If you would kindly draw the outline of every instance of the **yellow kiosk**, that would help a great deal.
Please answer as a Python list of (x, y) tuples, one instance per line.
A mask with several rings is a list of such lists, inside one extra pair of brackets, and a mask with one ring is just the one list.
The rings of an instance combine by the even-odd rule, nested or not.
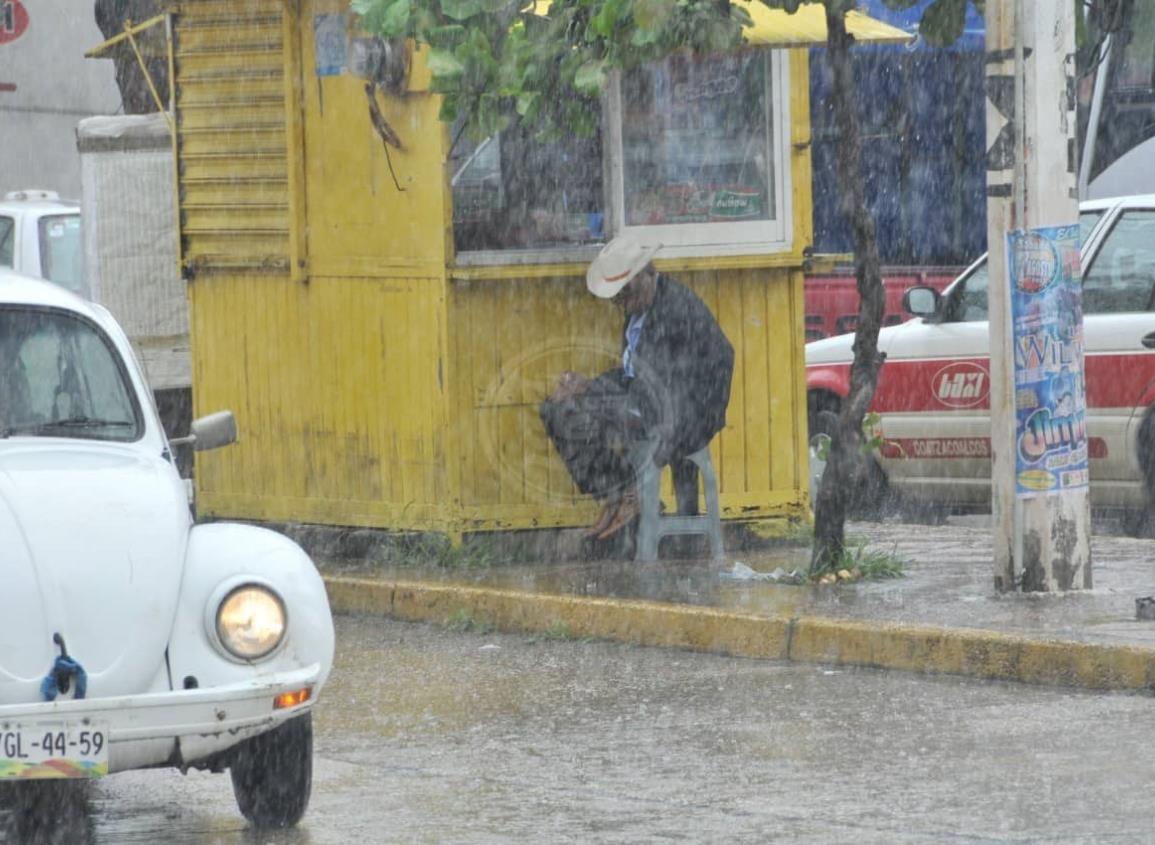
[[(780, 528), (809, 516), (803, 353), (803, 266), (811, 240), (808, 47), (825, 39), (821, 8), (806, 7), (794, 17), (749, 4), (756, 21), (747, 48), (711, 58), (676, 57), (614, 78), (606, 94), (600, 135), (544, 145), (513, 129), (474, 144), (443, 123), (421, 54), (365, 37), (344, 0), (181, 0), (172, 10), (175, 135), (182, 265), (189, 291), (196, 412), (233, 409), (242, 435), (237, 446), (197, 458), (197, 501), (201, 515), (443, 533), (456, 540), (466, 533), (585, 525), (597, 515), (595, 505), (578, 494), (542, 430), (536, 408), (562, 370), (599, 373), (620, 354), (620, 315), (585, 291), (584, 271), (606, 237), (630, 229), (664, 243), (658, 266), (692, 287), (712, 309), (737, 351), (727, 426), (711, 445), (724, 518)], [(854, 15), (850, 27), (862, 39), (906, 41), (906, 33)]]

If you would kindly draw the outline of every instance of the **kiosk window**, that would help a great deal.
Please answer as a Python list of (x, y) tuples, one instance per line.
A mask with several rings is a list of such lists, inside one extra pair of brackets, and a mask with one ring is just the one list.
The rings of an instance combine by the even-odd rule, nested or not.
[(645, 236), (674, 248), (697, 247), (697, 255), (711, 252), (709, 248), (730, 244), (758, 251), (780, 250), (788, 239), (783, 159), (786, 149), (787, 114), (784, 90), (786, 68), (781, 52), (759, 48), (706, 57), (678, 55), (621, 74), (616, 97), (614, 151), (621, 164), (614, 169), (616, 219), (627, 229), (646, 229)]
[(450, 161), (455, 245), (458, 251), (529, 250), (554, 249), (603, 242), (604, 232), (602, 161), (600, 135), (587, 138), (568, 137), (550, 143), (535, 139), (531, 130), (516, 125), (477, 144), (460, 139)]
[(611, 82), (602, 115), (604, 125), (590, 138), (567, 136), (548, 142), (535, 137), (532, 128), (516, 125), (477, 144), (460, 138), (449, 157), (456, 252), (479, 254), (477, 260), (488, 262), (487, 252), (561, 253), (585, 246), (596, 245), (623, 231), (636, 231), (646, 240), (664, 244), (664, 256), (773, 252), (790, 248), (788, 79), (785, 51), (758, 48), (705, 57), (678, 55), (619, 74)]

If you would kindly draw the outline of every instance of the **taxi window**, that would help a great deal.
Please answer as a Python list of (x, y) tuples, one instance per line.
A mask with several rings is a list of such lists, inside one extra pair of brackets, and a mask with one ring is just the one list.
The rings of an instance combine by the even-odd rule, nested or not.
[(1155, 305), (1155, 210), (1142, 209), (1124, 212), (1116, 222), (1084, 275), (1083, 308), (1085, 314), (1151, 311)]
[(14, 266), (14, 231), (15, 227), (13, 218), (9, 217), (0, 216), (0, 267), (8, 267), (10, 268)]
[(961, 313), (960, 320), (965, 321), (980, 321), (988, 319), (988, 267), (987, 262), (983, 262), (967, 279), (961, 302)]
[(1080, 234), (1080, 245), (1085, 244), (1089, 236), (1102, 216), (1102, 210), (1094, 210), (1092, 211), (1084, 211), (1079, 214)]
[(942, 322), (958, 322), (981, 321), (988, 319), (988, 265), (985, 259), (976, 266), (968, 276), (952, 285), (944, 308)]
[(81, 231), (81, 219), (79, 214), (42, 216), (38, 222), (41, 254), (41, 272), (44, 277), (75, 293), (84, 295), (83, 260), (83, 245)]

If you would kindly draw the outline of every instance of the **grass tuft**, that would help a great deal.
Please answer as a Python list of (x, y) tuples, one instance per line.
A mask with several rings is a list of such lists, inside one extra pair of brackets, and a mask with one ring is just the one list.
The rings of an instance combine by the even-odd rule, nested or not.
[(475, 616), (468, 610), (464, 608), (459, 608), (449, 615), (444, 624), (445, 629), (454, 633), (468, 633), (487, 634), (495, 631), (495, 626), (492, 621), (484, 617)]
[(824, 571), (811, 574), (811, 581), (824, 585), (863, 580), (881, 580), (905, 577), (906, 569), (910, 564), (910, 560), (897, 553), (897, 543), (890, 552), (869, 548), (866, 540), (848, 540), (844, 545), (841, 556), (831, 568)]
[(868, 548), (866, 541), (857, 541), (844, 546), (839, 563), (839, 570), (859, 570), (862, 578), (868, 580), (879, 580), (905, 577), (905, 569), (911, 562), (897, 553), (897, 543), (889, 552)]
[(446, 536), (434, 534), (406, 534), (393, 538), (379, 549), (376, 558), (378, 563), (410, 568), (433, 567), (448, 569), (486, 569), (496, 564), (499, 559), (493, 544), (485, 541), (471, 541), (455, 547)]

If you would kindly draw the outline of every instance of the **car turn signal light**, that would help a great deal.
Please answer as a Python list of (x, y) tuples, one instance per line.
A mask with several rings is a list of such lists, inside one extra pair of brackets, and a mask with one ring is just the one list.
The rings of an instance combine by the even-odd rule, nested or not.
[(311, 695), (311, 687), (306, 687), (298, 690), (282, 693), (274, 699), (274, 710), (291, 708), (304, 703), (310, 699)]

